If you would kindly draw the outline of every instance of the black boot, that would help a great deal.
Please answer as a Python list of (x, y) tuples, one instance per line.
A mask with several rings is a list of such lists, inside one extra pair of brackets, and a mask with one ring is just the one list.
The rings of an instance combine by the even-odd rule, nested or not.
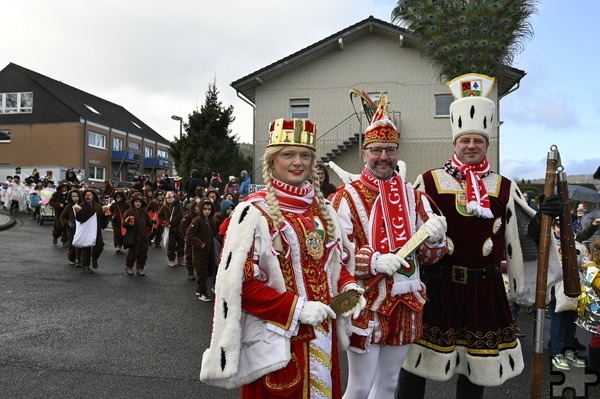
[(458, 377), (456, 389), (456, 398), (473, 399), (482, 399), (484, 392), (484, 387), (473, 383), (464, 375), (460, 374)]
[(409, 372), (402, 368), (399, 375), (399, 388), (397, 392), (397, 399), (424, 399), (425, 393), (426, 379)]

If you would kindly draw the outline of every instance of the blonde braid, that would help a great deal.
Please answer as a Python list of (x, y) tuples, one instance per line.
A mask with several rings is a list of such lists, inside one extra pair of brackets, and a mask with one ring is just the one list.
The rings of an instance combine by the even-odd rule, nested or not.
[(279, 201), (277, 200), (271, 180), (271, 171), (274, 157), (281, 149), (281, 147), (268, 147), (265, 152), (263, 164), (263, 177), (266, 187), (266, 202), (269, 207), (269, 212), (274, 222), (276, 228), (282, 223), (284, 222), (284, 218), (281, 212)]

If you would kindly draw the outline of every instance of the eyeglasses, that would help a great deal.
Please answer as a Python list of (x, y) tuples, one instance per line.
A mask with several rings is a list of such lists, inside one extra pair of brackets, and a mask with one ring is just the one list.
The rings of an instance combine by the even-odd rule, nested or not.
[(387, 155), (393, 155), (397, 154), (398, 150), (398, 146), (392, 146), (388, 147), (367, 147), (363, 150), (368, 150), (370, 151), (372, 155), (379, 156), (383, 153), (384, 150)]

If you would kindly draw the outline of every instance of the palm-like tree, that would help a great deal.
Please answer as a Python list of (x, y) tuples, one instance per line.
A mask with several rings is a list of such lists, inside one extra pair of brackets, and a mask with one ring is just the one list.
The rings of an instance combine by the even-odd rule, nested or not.
[(528, 18), (536, 12), (537, 0), (400, 0), (392, 12), (392, 21), (406, 29), (424, 45), (423, 55), (430, 60), (439, 73), (441, 78), (449, 79), (463, 74), (476, 73), (495, 76), (497, 71), (511, 64), (515, 55), (523, 49), (523, 41), (534, 34)]

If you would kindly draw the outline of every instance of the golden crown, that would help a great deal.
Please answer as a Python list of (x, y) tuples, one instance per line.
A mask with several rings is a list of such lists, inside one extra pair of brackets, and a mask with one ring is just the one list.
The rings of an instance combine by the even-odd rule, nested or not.
[(270, 123), (269, 128), (269, 138), (268, 147), (276, 145), (291, 145), (308, 147), (314, 150), (316, 149), (315, 145), (317, 130), (316, 124), (307, 119), (300, 119), (296, 118), (291, 120), (280, 118)]

